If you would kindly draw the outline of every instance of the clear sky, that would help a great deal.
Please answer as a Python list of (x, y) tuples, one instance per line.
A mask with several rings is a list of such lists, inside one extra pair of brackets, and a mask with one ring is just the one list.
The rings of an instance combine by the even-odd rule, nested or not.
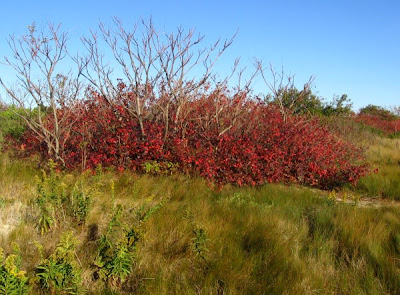
[[(346, 93), (353, 102), (356, 110), (368, 104), (375, 104), (387, 107), (400, 104), (400, 0), (370, 0), (313, 0), (297, 1), (293, 0), (271, 1), (264, 0), (228, 1), (209, 0), (197, 1), (137, 1), (103, 0), (31, 1), (10, 0), (1, 2), (0, 23), (0, 57), (8, 54), (6, 39), (10, 33), (21, 34), (25, 32), (28, 25), (34, 22), (43, 26), (47, 21), (63, 23), (63, 28), (70, 32), (72, 46), (79, 46), (79, 36), (87, 34), (89, 29), (96, 29), (99, 20), (109, 21), (112, 16), (119, 16), (125, 24), (130, 24), (142, 18), (152, 17), (157, 26), (171, 31), (178, 26), (195, 29), (206, 36), (206, 41), (211, 42), (220, 37), (228, 37), (240, 29), (235, 41), (219, 65), (223, 71), (225, 65), (239, 55), (244, 63), (250, 63), (254, 56), (279, 68), (283, 66), (286, 71), (295, 74), (297, 82), (301, 85), (305, 83), (311, 75), (315, 75), (314, 89), (319, 95), (329, 100), (335, 95)], [(266, 91), (265, 87), (260, 83), (255, 83), (256, 92)], [(0, 64), (0, 76), (10, 74)]]

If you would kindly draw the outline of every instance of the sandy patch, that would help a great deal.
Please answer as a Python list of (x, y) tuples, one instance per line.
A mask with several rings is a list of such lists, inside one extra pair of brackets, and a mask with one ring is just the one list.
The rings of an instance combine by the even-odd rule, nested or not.
[(26, 206), (21, 203), (22, 202), (14, 201), (16, 202), (8, 203), (8, 202), (4, 204), (3, 205), (0, 209), (0, 237), (3, 237), (5, 240), (15, 227), (17, 227), (21, 220), (25, 212)]

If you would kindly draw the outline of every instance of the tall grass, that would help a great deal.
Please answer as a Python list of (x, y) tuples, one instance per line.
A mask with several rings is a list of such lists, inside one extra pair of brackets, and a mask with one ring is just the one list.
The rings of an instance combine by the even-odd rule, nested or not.
[(356, 187), (356, 191), (364, 196), (390, 199), (391, 200), (400, 200), (400, 138), (396, 137), (388, 137), (372, 128), (366, 125), (358, 123), (350, 118), (331, 117), (321, 118), (324, 124), (340, 137), (346, 140), (364, 148), (367, 162), (370, 168), (370, 173), (365, 177), (360, 179)]
[(400, 200), (400, 139), (376, 138), (374, 142), (370, 144), (367, 150), (367, 158), (370, 164), (371, 170), (372, 173), (359, 181), (357, 188), (361, 193), (374, 197), (381, 197), (396, 200)]

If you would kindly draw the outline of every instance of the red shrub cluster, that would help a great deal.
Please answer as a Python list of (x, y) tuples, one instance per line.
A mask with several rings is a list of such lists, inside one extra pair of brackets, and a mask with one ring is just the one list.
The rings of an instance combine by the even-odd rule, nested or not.
[(382, 118), (382, 117), (378, 115), (366, 114), (360, 114), (355, 117), (356, 122), (359, 122), (372, 127), (376, 129), (389, 135), (399, 134), (400, 132), (400, 119), (390, 119)]
[[(189, 101), (182, 107), (180, 119), (176, 122), (174, 106), (171, 104), (171, 118), (166, 121), (157, 113), (155, 106), (148, 110), (144, 125), (145, 136), (141, 132), (137, 119), (131, 115), (125, 106), (117, 101), (113, 104), (109, 104), (99, 95), (93, 94), (78, 107), (75, 113), (80, 116), (65, 118), (74, 123), (70, 132), (64, 140), (63, 150), (65, 162), (68, 168), (94, 168), (100, 163), (104, 166), (111, 166), (120, 169), (141, 170), (144, 163), (151, 161), (176, 163), (181, 171), (202, 176), (218, 183), (234, 183), (240, 185), (256, 185), (268, 182), (293, 182), (326, 188), (330, 188), (348, 182), (355, 183), (365, 172), (365, 167), (358, 162), (362, 159), (362, 152), (353, 146), (337, 139), (317, 121), (301, 121), (302, 117), (289, 116), (285, 121), (278, 109), (263, 102), (249, 99), (242, 92), (231, 96), (227, 93), (212, 92)], [(34, 136), (27, 136), (31, 149), (45, 151), (46, 147), (36, 140)], [(61, 108), (60, 117), (64, 114)], [(166, 133), (166, 122), (169, 128)]]

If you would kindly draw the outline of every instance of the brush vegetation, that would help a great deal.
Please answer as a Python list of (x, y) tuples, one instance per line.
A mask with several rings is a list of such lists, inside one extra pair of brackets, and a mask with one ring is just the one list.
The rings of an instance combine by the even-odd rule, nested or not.
[[(0, 292), (11, 295), (11, 287), (21, 294), (41, 294), (45, 293), (70, 294), (80, 293), (137, 294), (398, 294), (400, 290), (400, 206), (383, 198), (398, 199), (399, 167), (396, 163), (399, 156), (399, 140), (376, 137), (367, 151), (369, 163), (380, 170), (362, 179), (356, 187), (345, 187), (336, 191), (324, 191), (300, 186), (275, 184), (241, 188), (229, 185), (217, 189), (205, 180), (174, 173), (137, 175), (131, 172), (119, 172), (99, 167), (93, 172), (59, 172), (51, 162), (43, 172), (36, 168), (37, 158), (21, 161), (3, 153), (0, 164), (0, 200), (2, 263), (0, 267)], [(379, 201), (366, 204), (364, 195), (379, 197)]]

